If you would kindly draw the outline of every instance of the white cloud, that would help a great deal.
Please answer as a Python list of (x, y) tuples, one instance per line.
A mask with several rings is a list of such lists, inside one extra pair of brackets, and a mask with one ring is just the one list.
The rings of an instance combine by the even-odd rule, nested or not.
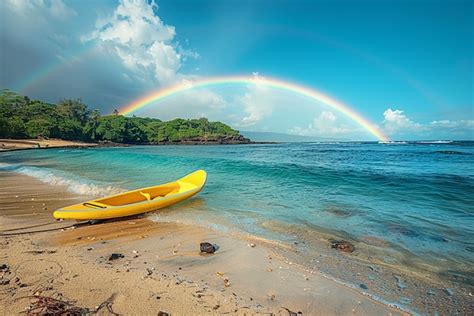
[(423, 127), (419, 124), (414, 122), (407, 117), (404, 113), (404, 111), (398, 110), (393, 110), (390, 108), (383, 112), (384, 119), (383, 124), (385, 130), (389, 133), (394, 133), (400, 130), (409, 131), (419, 130)]
[(306, 136), (322, 136), (326, 137), (331, 136), (339, 136), (349, 134), (358, 130), (349, 127), (343, 124), (338, 122), (337, 116), (333, 113), (329, 111), (322, 111), (319, 115), (314, 118), (312, 123), (309, 124), (307, 128), (297, 127), (299, 126), (294, 127), (288, 131), (288, 133), (297, 135)]
[(384, 111), (383, 129), (388, 134), (392, 136), (408, 135), (409, 134), (417, 136), (418, 139), (429, 137), (447, 137), (465, 135), (471, 140), (474, 136), (474, 120), (461, 120), (457, 121), (445, 120), (437, 120), (426, 123), (419, 123), (412, 120), (401, 110), (393, 110), (390, 108)]
[(154, 2), (148, 3), (144, 0), (122, 0), (116, 8), (113, 14), (107, 18), (99, 19), (96, 24), (96, 28), (90, 35), (82, 37), (82, 41), (98, 41), (111, 52), (116, 54), (127, 68), (138, 74), (150, 74), (155, 80), (162, 85), (173, 83), (177, 81), (179, 76), (178, 72), (182, 65), (183, 56), (181, 52), (188, 56), (197, 56), (181, 48), (174, 41), (176, 34), (175, 27), (164, 23), (155, 13), (159, 6)]
[(243, 108), (246, 115), (234, 124), (239, 127), (246, 127), (255, 125), (263, 119), (271, 115), (273, 111), (274, 103), (275, 105), (274, 94), (269, 87), (258, 84), (258, 80), (263, 79), (257, 72), (253, 72), (253, 76), (256, 83), (248, 86), (247, 91), (243, 96), (237, 98), (235, 103)]

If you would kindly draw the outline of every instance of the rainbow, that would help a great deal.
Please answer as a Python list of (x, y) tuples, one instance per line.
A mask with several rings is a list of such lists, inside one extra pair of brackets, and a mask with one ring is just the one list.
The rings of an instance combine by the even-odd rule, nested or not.
[(86, 46), (73, 54), (65, 56), (64, 58), (59, 58), (57, 57), (50, 62), (32, 71), (29, 75), (24, 77), (22, 81), (14, 85), (14, 90), (22, 93), (26, 93), (33, 89), (34, 87), (43, 83), (55, 75), (59, 73), (68, 67), (83, 60), (88, 60), (86, 59), (91, 58), (98, 53), (95, 46)]
[(297, 94), (322, 103), (334, 109), (350, 118), (381, 141), (389, 141), (389, 138), (372, 123), (347, 105), (317, 90), (289, 82), (266, 77), (250, 76), (229, 76), (227, 77), (215, 77), (199, 79), (191, 82), (184, 82), (175, 84), (164, 88), (154, 92), (134, 101), (129, 104), (122, 107), (118, 112), (123, 115), (129, 115), (136, 111), (153, 104), (161, 101), (164, 99), (189, 90), (200, 88), (228, 85), (260, 85), (281, 90), (292, 92)]

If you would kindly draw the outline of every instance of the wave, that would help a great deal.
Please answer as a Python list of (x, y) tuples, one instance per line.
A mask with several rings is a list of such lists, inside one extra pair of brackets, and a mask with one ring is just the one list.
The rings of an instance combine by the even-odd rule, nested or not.
[(378, 144), (382, 144), (397, 145), (404, 145), (409, 143), (406, 141), (379, 141)]
[(30, 166), (19, 165), (0, 163), (0, 171), (10, 171), (36, 178), (42, 182), (47, 184), (66, 187), (68, 191), (76, 194), (92, 196), (103, 196), (120, 193), (124, 191), (123, 189), (112, 186), (102, 182), (86, 179), (57, 170), (51, 168)]
[(447, 144), (454, 143), (454, 141), (450, 140), (438, 140), (434, 141), (419, 141), (414, 143), (421, 144)]

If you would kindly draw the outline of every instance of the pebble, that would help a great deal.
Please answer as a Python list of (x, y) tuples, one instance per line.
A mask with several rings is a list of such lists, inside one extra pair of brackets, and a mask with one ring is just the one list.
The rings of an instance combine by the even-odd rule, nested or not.
[(365, 290), (368, 290), (368, 286), (364, 284), (361, 283), (359, 286), (361, 288)]
[(251, 243), (249, 244), (248, 245), (248, 246), (253, 248), (257, 246), (255, 245), (257, 244)]

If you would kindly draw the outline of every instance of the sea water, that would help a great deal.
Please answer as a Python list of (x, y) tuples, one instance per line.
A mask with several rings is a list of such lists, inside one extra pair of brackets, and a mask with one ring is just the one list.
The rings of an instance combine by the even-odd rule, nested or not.
[[(53, 185), (65, 185), (72, 192), (89, 196), (101, 196), (175, 180), (197, 169), (208, 171), (208, 180), (205, 188), (199, 195), (187, 201), (155, 213), (154, 220), (173, 221), (202, 225), (223, 231), (238, 231), (282, 241), (292, 240), (296, 228), (302, 232), (322, 231), (354, 240), (381, 240), (400, 252), (436, 266), (448, 263), (449, 269), (466, 274), (461, 281), (473, 284), (471, 267), (474, 257), (474, 142), (409, 142), (381, 144), (383, 143), (304, 143), (202, 146), (141, 146), (110, 148), (31, 150), (0, 153), (0, 170), (22, 173)], [(292, 227), (291, 233), (281, 227)]]

